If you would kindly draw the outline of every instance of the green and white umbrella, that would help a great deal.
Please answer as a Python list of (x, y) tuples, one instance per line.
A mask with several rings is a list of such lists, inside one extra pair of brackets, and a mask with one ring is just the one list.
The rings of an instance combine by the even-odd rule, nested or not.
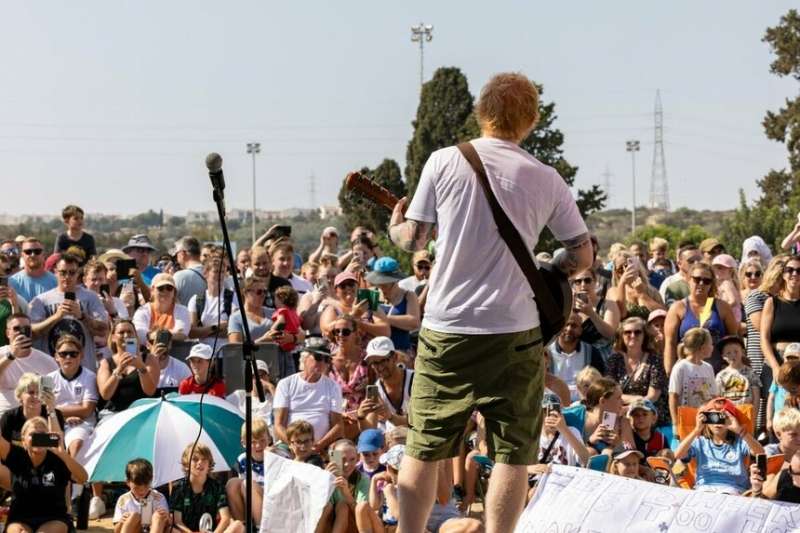
[[(186, 446), (194, 442), (200, 430), (200, 395), (195, 394), (183, 396), (169, 395), (164, 398), (138, 400), (127, 409), (103, 421), (95, 430), (92, 440), (81, 452), (79, 460), (86, 468), (91, 482), (125, 481), (125, 467), (128, 461), (137, 458), (148, 459), (154, 465), (154, 477), (153, 486), (159, 486), (185, 476), (181, 464), (182, 454)], [(236, 406), (222, 399), (206, 395), (202, 403), (202, 419), (203, 429), (199, 441), (211, 449), (215, 464), (214, 471), (227, 471), (233, 468), (241, 451), (240, 430), (244, 421)]]

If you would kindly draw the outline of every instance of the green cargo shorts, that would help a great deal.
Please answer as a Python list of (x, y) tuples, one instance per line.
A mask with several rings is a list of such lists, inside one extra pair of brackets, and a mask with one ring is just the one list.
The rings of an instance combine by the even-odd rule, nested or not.
[(456, 456), (471, 414), (477, 409), (485, 418), (487, 441), (490, 455), (496, 462), (520, 465), (535, 464), (538, 447), (538, 438), (542, 423), (541, 406), (544, 382), (544, 368), (542, 338), (539, 328), (517, 333), (478, 335), (449, 334), (423, 328), (420, 333), (409, 413), (409, 431), (405, 453), (424, 461), (433, 461)]

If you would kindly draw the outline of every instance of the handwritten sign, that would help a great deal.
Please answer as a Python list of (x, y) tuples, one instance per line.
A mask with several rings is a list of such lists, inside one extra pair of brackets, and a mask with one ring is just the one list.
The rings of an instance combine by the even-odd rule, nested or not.
[(800, 505), (754, 498), (705, 493), (624, 478), (591, 470), (556, 465), (540, 482), (536, 494), (524, 511), (517, 525), (515, 533), (617, 533), (622, 532), (663, 533), (786, 533), (800, 531)]

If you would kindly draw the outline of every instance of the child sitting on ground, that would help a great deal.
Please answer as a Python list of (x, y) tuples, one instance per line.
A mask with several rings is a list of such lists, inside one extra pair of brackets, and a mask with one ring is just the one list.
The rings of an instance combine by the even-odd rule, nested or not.
[(295, 461), (308, 463), (321, 468), (325, 468), (324, 462), (321, 456), (314, 451), (314, 438), (313, 427), (310, 423), (303, 420), (296, 420), (289, 425), (286, 430), (289, 446)]
[[(252, 423), (252, 439), (251, 443), (252, 457), (251, 465), (253, 488), (251, 492), (252, 498), (252, 511), (254, 524), (260, 525), (264, 483), (264, 453), (273, 442), (266, 422), (260, 418), (253, 418)], [(245, 521), (246, 467), (246, 452), (242, 452), (237, 459), (239, 477), (231, 479), (226, 483), (226, 493), (232, 517), (238, 521)], [(246, 425), (242, 424), (240, 435), (242, 447), (246, 447)]]
[(145, 531), (152, 533), (167, 533), (170, 524), (169, 509), (166, 497), (150, 487), (153, 480), (153, 468), (151, 463), (145, 459), (140, 458), (128, 462), (125, 470), (126, 484), (130, 490), (118, 498), (112, 521), (115, 533), (139, 533)]
[(225, 486), (210, 475), (215, 463), (210, 449), (204, 443), (189, 443), (182, 454), (181, 462), (184, 473), (188, 476), (179, 480), (172, 484), (170, 498), (170, 506), (173, 513), (173, 530), (185, 533), (192, 533), (196, 531), (212, 531), (216, 533), (243, 533), (244, 525), (239, 520), (232, 520), (225, 491)]

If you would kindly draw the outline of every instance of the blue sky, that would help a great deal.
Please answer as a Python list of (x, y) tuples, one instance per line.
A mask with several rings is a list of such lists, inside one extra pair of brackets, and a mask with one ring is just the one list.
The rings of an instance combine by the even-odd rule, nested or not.
[(797, 83), (769, 74), (770, 52), (761, 40), (766, 26), (775, 25), (793, 1), (555, 2), (353, 1), (327, 2), (98, 1), (73, 2), (16, 2), (4, 4), (4, 31), (0, 33), (3, 64), (0, 74), (0, 186), (14, 195), (2, 208), (5, 213), (56, 213), (67, 203), (80, 203), (88, 212), (133, 213), (151, 208), (179, 214), (213, 208), (203, 158), (213, 150), (223, 155), (229, 207), (250, 207), (251, 165), (244, 143), (260, 140), (263, 150), (257, 161), (258, 208), (309, 207), (309, 175), (315, 175), (318, 203), (333, 203), (345, 172), (392, 157), (405, 167), (405, 152), (418, 99), (419, 50), (410, 40), (410, 26), (421, 21), (434, 25), (434, 38), (425, 48), (426, 79), (439, 66), (459, 66), (468, 77), (473, 95), (494, 72), (517, 69), (545, 86), (544, 99), (556, 102), (568, 160), (579, 166), (578, 186), (601, 183), (607, 166), (613, 175), (611, 207), (628, 207), (631, 201), (631, 161), (623, 146), (629, 137), (642, 140), (637, 160), (638, 204), (646, 203), (653, 153), (653, 106), (656, 88), (661, 90), (665, 114), (666, 159), (672, 206), (720, 209), (735, 207), (739, 187), (753, 194), (757, 178), (786, 164), (785, 147), (765, 139), (760, 123), (764, 113), (799, 93)]

